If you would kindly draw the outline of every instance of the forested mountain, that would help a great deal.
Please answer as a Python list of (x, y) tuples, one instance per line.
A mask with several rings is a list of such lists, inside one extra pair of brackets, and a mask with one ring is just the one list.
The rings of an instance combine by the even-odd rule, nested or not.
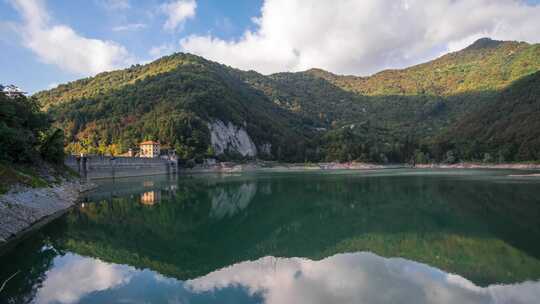
[[(70, 151), (122, 153), (144, 139), (154, 139), (175, 148), (184, 159), (200, 159), (210, 156), (219, 156), (225, 159), (249, 156), (288, 161), (354, 161), (403, 162), (415, 157), (420, 161), (483, 160), (486, 153), (493, 153), (493, 149), (467, 153), (464, 143), (452, 139), (459, 128), (481, 130), (499, 122), (479, 119), (485, 111), (507, 113), (510, 102), (529, 103), (532, 108), (539, 105), (538, 92), (529, 89), (539, 82), (538, 78), (530, 75), (540, 70), (540, 46), (519, 42), (503, 42), (483, 38), (461, 51), (445, 55), (435, 60), (402, 70), (387, 70), (369, 77), (339, 76), (317, 69), (296, 73), (280, 73), (266, 76), (253, 71), (242, 71), (188, 54), (174, 54), (145, 65), (102, 74), (62, 85), (55, 89), (36, 94), (43, 107), (49, 111), (65, 131)], [(519, 148), (505, 154), (505, 161), (539, 159), (535, 152), (517, 157)], [(535, 123), (515, 125), (511, 125), (524, 132)], [(253, 154), (243, 152), (242, 144), (251, 148)], [(536, 151), (539, 144), (533, 141), (529, 150)], [(224, 145), (229, 147), (223, 155), (219, 147)], [(248, 138), (240, 138), (243, 131), (247, 132)], [(507, 119), (502, 115), (492, 119)], [(516, 99), (509, 100), (508, 93)], [(532, 83), (525, 87), (520, 83)]]
[(481, 109), (467, 115), (438, 138), (437, 142), (447, 150), (454, 150), (457, 157), (467, 159), (482, 159), (489, 162), (496, 161), (500, 162), (515, 161), (540, 160), (540, 71), (517, 81), (499, 94), (494, 102), (487, 105)]
[(175, 54), (161, 59), (145, 66), (134, 66), (126, 70), (100, 74), (93, 78), (80, 80), (37, 95), (43, 104), (56, 118), (65, 131), (69, 143), (68, 147), (73, 151), (100, 152), (112, 152), (117, 154), (131, 147), (136, 147), (141, 140), (148, 139), (158, 140), (165, 144), (175, 148), (182, 158), (188, 159), (213, 155), (208, 124), (218, 120), (246, 130), (256, 145), (260, 147), (269, 143), (275, 148), (274, 154), (281, 154), (285, 157), (294, 157), (297, 153), (297, 143), (302, 143), (310, 132), (304, 129), (302, 123), (297, 116), (271, 102), (261, 93), (232, 75), (226, 67), (189, 54)]
[(497, 41), (486, 38), (482, 38), (463, 50), (447, 54), (432, 61), (401, 70), (386, 70), (369, 77), (341, 76), (335, 75), (325, 71), (314, 69), (305, 72), (325, 79), (343, 89), (365, 95), (419, 95), (424, 94), (448, 96), (468, 92), (500, 89), (523, 76), (537, 71), (540, 66), (540, 44), (531, 45), (524, 42), (511, 42)]

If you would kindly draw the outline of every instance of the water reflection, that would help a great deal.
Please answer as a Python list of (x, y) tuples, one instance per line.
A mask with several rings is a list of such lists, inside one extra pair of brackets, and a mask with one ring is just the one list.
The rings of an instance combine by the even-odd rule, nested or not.
[[(166, 277), (158, 273), (148, 270), (140, 270), (130, 266), (106, 263), (98, 259), (85, 257), (74, 254), (68, 254), (54, 258), (52, 268), (45, 273), (43, 282), (39, 285), (34, 285), (33, 288), (37, 289), (31, 302), (37, 304), (63, 304), (86, 303), (262, 303), (257, 295), (250, 295), (243, 287), (231, 286), (210, 292), (194, 291), (182, 281)], [(8, 303), (19, 303), (20, 298), (8, 298)]]
[[(105, 200), (110, 200), (115, 197), (141, 196), (145, 193), (155, 191), (159, 196), (163, 190), (167, 196), (173, 196), (176, 194), (177, 186), (177, 177), (173, 175), (157, 175), (159, 176), (139, 177), (112, 179), (106, 179), (93, 181), (99, 185), (98, 191), (93, 191), (88, 198), (88, 201), (93, 202)], [(161, 198), (154, 199), (154, 203), (158, 203)]]
[[(20, 270), (0, 296), (8, 295), (9, 303), (29, 303), (39, 295), (40, 301), (52, 303), (107, 303), (138, 299), (153, 303), (168, 302), (190, 303), (207, 302), (232, 303), (269, 302), (384, 302), (398, 296), (409, 301), (420, 302), (435, 298), (483, 303), (498, 299), (527, 303), (533, 287), (539, 289), (538, 283), (522, 283), (540, 279), (540, 211), (539, 180), (509, 178), (501, 171), (458, 171), (428, 172), (403, 170), (392, 172), (386, 170), (381, 172), (316, 174), (312, 173), (182, 177), (177, 180), (159, 176), (101, 182), (103, 187), (90, 195), (84, 205), (49, 225), (10, 253), (0, 257), (0, 282)], [(383, 257), (401, 257), (405, 259), (385, 259), (365, 253), (341, 254), (368, 251)], [(55, 286), (76, 285), (63, 291)], [(382, 285), (390, 288), (381, 293)], [(63, 273), (71, 274), (62, 281)], [(283, 258), (262, 258), (267, 256), (278, 256)]]
[[(297, 256), (318, 259), (342, 252), (371, 251), (386, 257), (398, 256), (425, 263), (468, 278), (477, 284), (508, 283), (540, 278), (540, 226), (537, 219), (540, 215), (540, 201), (537, 183), (507, 179), (503, 173), (489, 171), (471, 172), (443, 171), (437, 174), (415, 171), (383, 172), (360, 174), (315, 174), (200, 176), (171, 180), (157, 178), (152, 182), (119, 180), (114, 187), (107, 185), (88, 200), (95, 201), (67, 216), (68, 231), (55, 242), (57, 246), (73, 252), (99, 257), (107, 261), (153, 269), (172, 277), (190, 279), (238, 262), (257, 259), (267, 255), (291, 257)], [(141, 201), (154, 204), (153, 208), (139, 208)], [(116, 192), (103, 201), (103, 193), (108, 189)]]
[(140, 200), (141, 204), (145, 205), (149, 205), (149, 206), (153, 205), (157, 203), (161, 200), (161, 195), (159, 191), (149, 191), (142, 193), (140, 196)]
[(212, 202), (210, 216), (217, 219), (221, 219), (225, 217), (230, 217), (245, 209), (253, 199), (257, 191), (256, 183), (252, 182), (245, 182), (247, 183), (242, 183), (233, 187), (226, 187), (222, 186), (214, 187), (211, 191), (211, 200)]
[(370, 253), (338, 254), (318, 261), (299, 258), (279, 258), (267, 257), (256, 261), (240, 263), (187, 282), (188, 287), (197, 292), (206, 292), (236, 286), (246, 287), (250, 294), (261, 294), (267, 304), (290, 303), (397, 303), (535, 303), (540, 297), (540, 282), (533, 282), (511, 285), (494, 285), (483, 288), (475, 285), (463, 277), (446, 273), (426, 265), (399, 258), (386, 259)]
[(153, 187), (155, 186), (155, 182), (152, 180), (146, 180), (144, 181), (143, 182), (143, 187)]
[(54, 259), (51, 270), (46, 272), (46, 277), (38, 291), (35, 300), (36, 303), (59, 303), (68, 304), (77, 303), (85, 296), (91, 293), (108, 290), (128, 283), (135, 270), (131, 267), (106, 263), (99, 260), (90, 258), (86, 258), (73, 254), (66, 254), (65, 256), (59, 257)]
[(426, 265), (398, 258), (383, 258), (371, 253), (353, 253), (336, 255), (317, 261), (301, 258), (284, 258), (266, 257), (258, 260), (239, 263), (192, 280), (182, 281), (165, 277), (149, 270), (138, 270), (132, 267), (105, 263), (97, 259), (70, 254), (55, 258), (52, 269), (46, 273), (46, 277), (34, 300), (37, 304), (108, 303), (258, 303), (276, 304), (287, 303), (305, 304), (330, 303), (527, 303), (535, 303), (540, 297), (540, 282), (531, 282), (509, 285), (494, 285), (486, 287), (479, 287), (462, 277), (446, 273)]

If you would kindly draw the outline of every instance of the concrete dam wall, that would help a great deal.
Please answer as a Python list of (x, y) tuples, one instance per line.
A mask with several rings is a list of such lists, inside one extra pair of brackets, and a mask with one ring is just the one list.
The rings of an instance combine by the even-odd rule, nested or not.
[(84, 177), (91, 179), (129, 177), (175, 173), (178, 171), (177, 162), (173, 160), (158, 158), (121, 157), (99, 156), (91, 156), (79, 157), (69, 156), (66, 160), (65, 164)]

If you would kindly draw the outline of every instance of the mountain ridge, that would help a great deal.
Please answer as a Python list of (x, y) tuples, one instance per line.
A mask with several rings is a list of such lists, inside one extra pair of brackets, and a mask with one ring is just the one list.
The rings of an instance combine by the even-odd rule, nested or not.
[[(143, 66), (136, 65), (124, 70), (102, 73), (93, 77), (75, 81), (35, 95), (67, 133), (68, 147), (72, 152), (104, 150), (112, 145), (117, 145), (117, 153), (136, 146), (137, 141), (150, 138), (158, 139), (182, 152), (183, 157), (190, 159), (217, 156), (208, 125), (221, 121), (225, 124), (232, 123), (232, 130), (245, 129), (257, 147), (269, 150), (268, 158), (290, 161), (351, 160), (386, 162), (404, 162), (414, 156), (415, 150), (439, 144), (434, 140), (466, 115), (483, 109), (497, 99), (498, 94), (517, 80), (540, 70), (540, 45), (480, 39), (469, 47), (440, 57), (432, 61), (399, 70), (384, 70), (369, 77), (341, 76), (319, 69), (293, 73), (287, 72), (265, 75), (252, 71), (243, 71), (190, 54), (178, 53), (164, 57)], [(237, 151), (230, 151), (224, 159), (238, 157)], [(425, 148), (433, 153), (440, 160), (445, 153), (434, 153), (431, 148)]]
[[(342, 76), (318, 69), (311, 69), (305, 72), (325, 78), (331, 82), (347, 90), (366, 95), (409, 94), (425, 94), (448, 95), (481, 89), (500, 89), (514, 81), (521, 76), (531, 73), (539, 69), (540, 65), (536, 60), (531, 67), (518, 65), (529, 56), (538, 58), (540, 54), (540, 45), (513, 41), (498, 41), (487, 38), (481, 38), (468, 47), (458, 51), (445, 54), (433, 60), (402, 69), (387, 69), (365, 77), (348, 75)], [(515, 75), (499, 75), (499, 82), (479, 86), (474, 84), (485, 84), (480, 75), (482, 71), (474, 70), (473, 64), (478, 64), (483, 57), (497, 55), (496, 59), (501, 60), (505, 56), (514, 56), (509, 60), (517, 63), (510, 72)], [(441, 88), (441, 84), (437, 83), (437, 78), (445, 78), (447, 73), (456, 72), (451, 70), (463, 69), (462, 73), (451, 83), (444, 84), (452, 90)], [(418, 86), (418, 82), (423, 81), (426, 76), (434, 81), (423, 86)], [(480, 68), (487, 68), (486, 63)], [(474, 72), (472, 76), (466, 74)], [(462, 58), (467, 59), (459, 62)], [(498, 52), (502, 54), (493, 54)], [(413, 75), (406, 75), (408, 73)]]
[[(100, 78), (112, 79), (112, 85), (119, 80), (115, 77), (118, 72), (125, 71), (129, 73), (139, 70), (143, 70), (143, 74), (134, 78), (130, 78), (125, 84), (130, 84), (137, 80), (167, 72), (184, 64), (197, 64), (198, 61), (220, 65), (229, 68), (247, 73), (256, 73), (264, 76), (269, 77), (285, 73), (294, 73), (292, 72), (282, 72), (264, 75), (252, 70), (248, 71), (241, 70), (219, 63), (208, 60), (200, 56), (188, 53), (184, 53), (179, 52), (162, 57), (144, 65), (136, 64), (128, 68), (105, 72), (100, 73), (92, 77), (88, 77), (66, 83), (67, 84), (61, 84), (56, 88), (40, 91), (35, 94), (39, 99), (44, 99), (45, 92), (61, 92), (71, 85), (76, 84), (84, 84)], [(333, 78), (348, 79), (353, 79), (360, 81), (386, 75), (392, 73), (409, 71), (427, 64), (441, 60), (448, 56), (451, 57), (462, 52), (486, 49), (486, 45), (492, 44), (497, 46), (504, 45), (515, 47), (534, 46), (538, 55), (540, 52), (540, 44), (534, 44), (532, 45), (525, 42), (507, 41), (499, 41), (488, 38), (480, 38), (469, 46), (459, 51), (447, 53), (432, 60), (401, 69), (385, 69), (368, 76), (343, 75), (337, 74), (318, 68), (312, 68), (305, 71), (295, 72), (314, 75), (328, 80)], [(148, 66), (163, 61), (171, 63), (163, 66), (159, 71), (149, 72), (144, 72)], [(80, 98), (93, 96), (84, 94), (76, 97)], [(494, 47), (489, 47), (488, 49), (494, 49)], [(60, 97), (61, 101), (66, 99)], [(482, 45), (485, 47), (478, 47)]]

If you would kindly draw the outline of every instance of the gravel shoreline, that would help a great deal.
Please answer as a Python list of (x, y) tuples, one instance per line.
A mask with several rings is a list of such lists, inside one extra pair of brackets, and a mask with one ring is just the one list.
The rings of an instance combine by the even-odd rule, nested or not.
[(522, 170), (533, 169), (540, 169), (540, 164), (530, 163), (506, 164), (465, 163), (447, 164), (416, 164), (414, 168), (407, 164), (381, 164), (354, 162), (344, 163), (337, 163), (333, 162), (327, 163), (314, 163), (310, 164), (294, 163), (258, 162), (246, 163), (240, 164), (232, 162), (225, 162), (209, 165), (199, 165), (191, 169), (181, 169), (179, 172), (186, 174), (197, 173), (223, 173), (246, 172), (280, 172), (301, 171), (340, 170), (366, 170), (389, 169), (399, 169), (403, 168), (416, 169), (518, 169)]
[(91, 183), (81, 183), (77, 181), (67, 181), (53, 187), (35, 188), (19, 188), (13, 189), (6, 194), (0, 196), (0, 248), (31, 230), (36, 226), (40, 226), (56, 217), (75, 205), (80, 197), (80, 194), (96, 187)]
[(363, 170), (386, 169), (391, 169), (404, 168), (406, 165), (398, 164), (387, 165), (366, 163), (357, 163), (353, 162), (349, 163), (312, 163), (308, 164), (298, 163), (287, 163), (265, 162), (242, 163), (242, 164), (231, 162), (224, 162), (211, 165), (201, 166), (200, 165), (190, 169), (182, 169), (178, 172), (186, 174), (197, 173), (223, 173), (246, 172), (280, 172), (303, 171), (337, 170)]
[(454, 164), (416, 164), (416, 168), (429, 168), (452, 169), (525, 169), (523, 170), (530, 169), (540, 169), (540, 164), (534, 163), (518, 163), (514, 164), (510, 163), (495, 164), (473, 163), (458, 163)]

